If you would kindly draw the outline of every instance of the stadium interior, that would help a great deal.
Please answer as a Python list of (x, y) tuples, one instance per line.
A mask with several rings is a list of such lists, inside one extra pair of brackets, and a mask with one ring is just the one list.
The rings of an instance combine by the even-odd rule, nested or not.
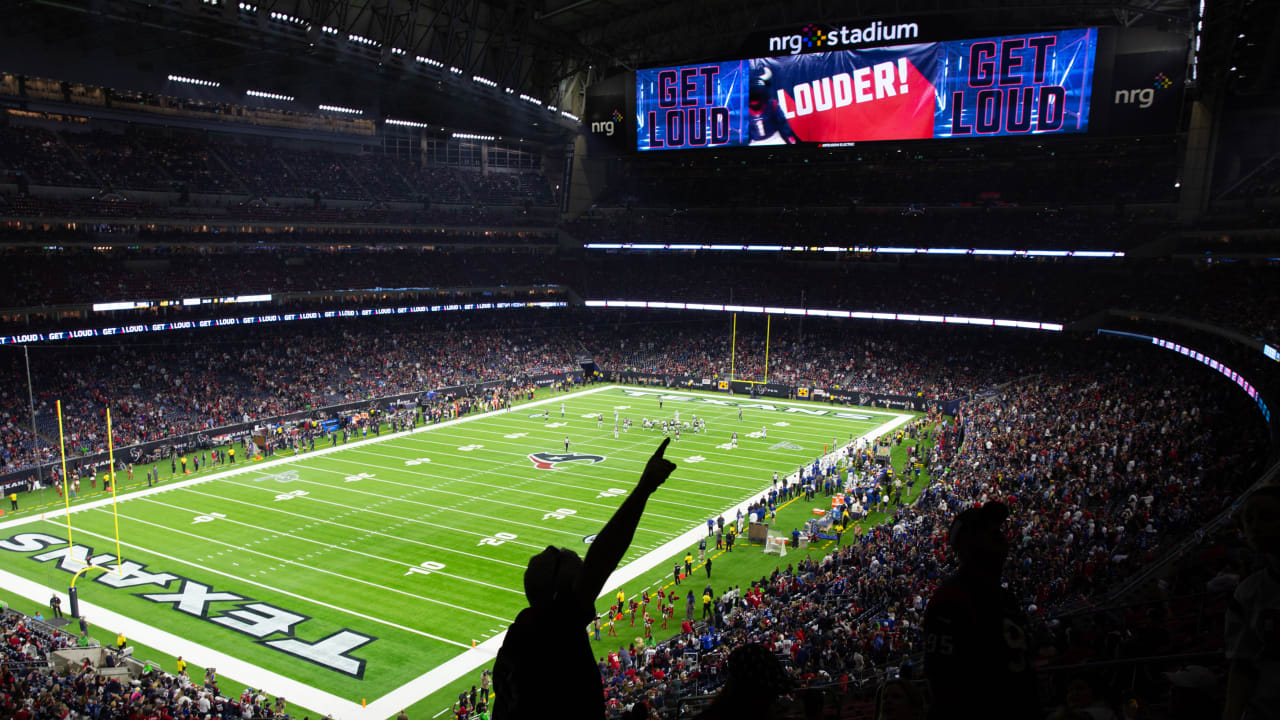
[[(334, 718), (335, 720), (583, 716), (674, 720), (748, 712), (762, 718), (1273, 719), (1280, 705), (1280, 3), (1265, 0), (16, 0), (0, 19), (0, 718)], [(236, 493), (236, 473), (258, 464), (373, 516), (438, 488), (411, 454), (383, 495), (361, 494), (384, 473), (371, 448), (454, 437), (449, 448), (422, 445), (439, 472), (512, 475), (491, 488), (493, 521), (471, 519), (475, 498), (434, 508), (430, 521), (474, 531), (466, 551), (503, 563), (458, 572), (486, 589), (430, 590), (431, 597), (484, 611), (467, 637), (442, 632), (436, 604), (343, 623), (343, 610), (377, 615), (352, 581), (397, 588), (438, 581), (444, 564), (336, 580), (330, 572), (319, 605), (285, 575), (231, 577), (275, 543), (216, 534), (228, 511), (145, 516), (136, 513), (191, 492)], [(674, 470), (595, 604), (595, 621), (569, 621), (570, 637), (538, 636), (550, 659), (591, 645), (586, 679), (571, 664), (534, 695), (516, 656), (530, 557), (550, 543), (521, 523), (599, 519), (601, 531), (670, 424)], [(1002, 502), (998, 542), (1005, 545), (990, 591), (974, 614), (1009, 600), (1004, 636), (975, 620), (972, 643), (954, 654), (936, 625), (970, 557), (956, 547)], [(186, 566), (165, 590), (268, 598), (216, 617), (208, 599), (145, 607), (106, 581), (132, 555), (158, 566), (166, 525), (211, 541), (207, 566)], [(555, 471), (563, 497), (519, 494), (535, 481), (511, 471), (577, 462)], [(726, 551), (703, 511), (671, 509), (685, 491), (737, 526)], [(306, 654), (326, 642), (279, 619), (366, 638), (370, 645)], [(831, 417), (899, 419), (880, 430), (826, 429)], [(108, 560), (76, 554), (72, 531), (115, 546)], [(742, 410), (793, 413), (749, 437)], [(514, 407), (533, 423), (515, 432), (496, 424)], [(738, 450), (780, 454), (709, 469)], [(700, 496), (716, 478), (746, 493)], [(360, 539), (415, 530), (362, 526)], [(350, 458), (340, 471), (316, 470), (328, 458)]]

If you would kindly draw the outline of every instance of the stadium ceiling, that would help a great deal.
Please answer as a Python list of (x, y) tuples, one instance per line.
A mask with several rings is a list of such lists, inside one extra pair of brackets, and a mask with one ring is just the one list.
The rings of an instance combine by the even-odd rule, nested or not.
[(1112, 0), (918, 0), (697, 0), (546, 0), (547, 10), (536, 17), (539, 23), (555, 27), (558, 34), (575, 37), (598, 56), (607, 55), (625, 66), (633, 66), (752, 56), (742, 41), (754, 34), (771, 34), (776, 31), (796, 32), (804, 26), (894, 19), (946, 26), (947, 38), (976, 37), (1043, 29), (1107, 26), (1149, 27), (1190, 33), (1199, 0), (1138, 0), (1127, 2)]
[(591, 52), (573, 39), (535, 23), (536, 4), (517, 0), (179, 0), (22, 0), (8, 5), (0, 31), (0, 70), (123, 89), (154, 91), (143, 80), (173, 74), (219, 82), (221, 93), (206, 91), (195, 99), (226, 101), (253, 88), (298, 98), (298, 111), (314, 110), (321, 104), (364, 109), (367, 118), (393, 117), (548, 143), (570, 139), (577, 125), (559, 112), (581, 107), (582, 85)]
[[(392, 117), (544, 143), (566, 142), (579, 128), (559, 111), (581, 116), (587, 87), (597, 79), (645, 65), (752, 56), (759, 53), (746, 40), (809, 25), (895, 19), (921, 23), (923, 40), (940, 25), (948, 37), (975, 37), (1032, 30), (1090, 26), (1144, 27), (1192, 35), (1205, 2), (1204, 55), (1213, 73), (1244, 65), (1250, 74), (1248, 87), (1269, 87), (1280, 41), (1274, 0), (854, 0), (184, 0), (21, 0), (9, 4), (0, 32), (0, 69), (129, 89), (133, 77), (175, 74), (221, 82), (221, 98), (255, 89), (297, 97), (300, 111), (324, 104), (365, 109), (367, 118)], [(1246, 28), (1259, 37), (1237, 38)]]

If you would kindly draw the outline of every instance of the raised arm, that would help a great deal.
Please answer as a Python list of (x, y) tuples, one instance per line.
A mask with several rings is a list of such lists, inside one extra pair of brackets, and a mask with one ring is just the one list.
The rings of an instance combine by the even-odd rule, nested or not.
[(638, 484), (614, 514), (592, 543), (585, 557), (583, 570), (579, 577), (575, 595), (581, 603), (588, 606), (593, 605), (609, 576), (616, 568), (631, 543), (648, 498), (670, 475), (677, 468), (674, 463), (664, 458), (664, 453), (670, 441), (667, 437), (647, 462)]

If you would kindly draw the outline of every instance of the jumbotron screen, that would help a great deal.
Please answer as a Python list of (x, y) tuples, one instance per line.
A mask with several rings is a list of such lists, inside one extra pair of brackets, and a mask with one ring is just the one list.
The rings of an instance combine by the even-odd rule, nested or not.
[(1087, 132), (1098, 36), (1095, 28), (807, 54), (637, 70), (635, 116), (638, 150), (680, 149), (813, 143), (831, 146), (868, 141), (961, 138)]

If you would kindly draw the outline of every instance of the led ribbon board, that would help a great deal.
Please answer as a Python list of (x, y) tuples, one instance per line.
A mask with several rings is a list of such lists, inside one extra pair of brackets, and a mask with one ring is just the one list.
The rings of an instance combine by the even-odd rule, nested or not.
[(317, 311), (246, 316), (140, 324), (14, 335), (0, 337), (0, 344), (30, 344), (96, 337), (235, 326), (324, 319), (365, 317), (422, 313), (529, 308), (562, 308), (568, 305), (563, 301), (539, 301), (533, 302), (472, 303), (441, 305), (425, 305)]
[(1172, 341), (1147, 335), (1106, 329), (1098, 329), (1097, 333), (1127, 337), (1146, 342), (1181, 355), (1203, 364), (1220, 373), (1243, 390), (1258, 406), (1266, 421), (1270, 422), (1270, 412), (1263, 396), (1246, 378), (1219, 361), (1191, 348)]

